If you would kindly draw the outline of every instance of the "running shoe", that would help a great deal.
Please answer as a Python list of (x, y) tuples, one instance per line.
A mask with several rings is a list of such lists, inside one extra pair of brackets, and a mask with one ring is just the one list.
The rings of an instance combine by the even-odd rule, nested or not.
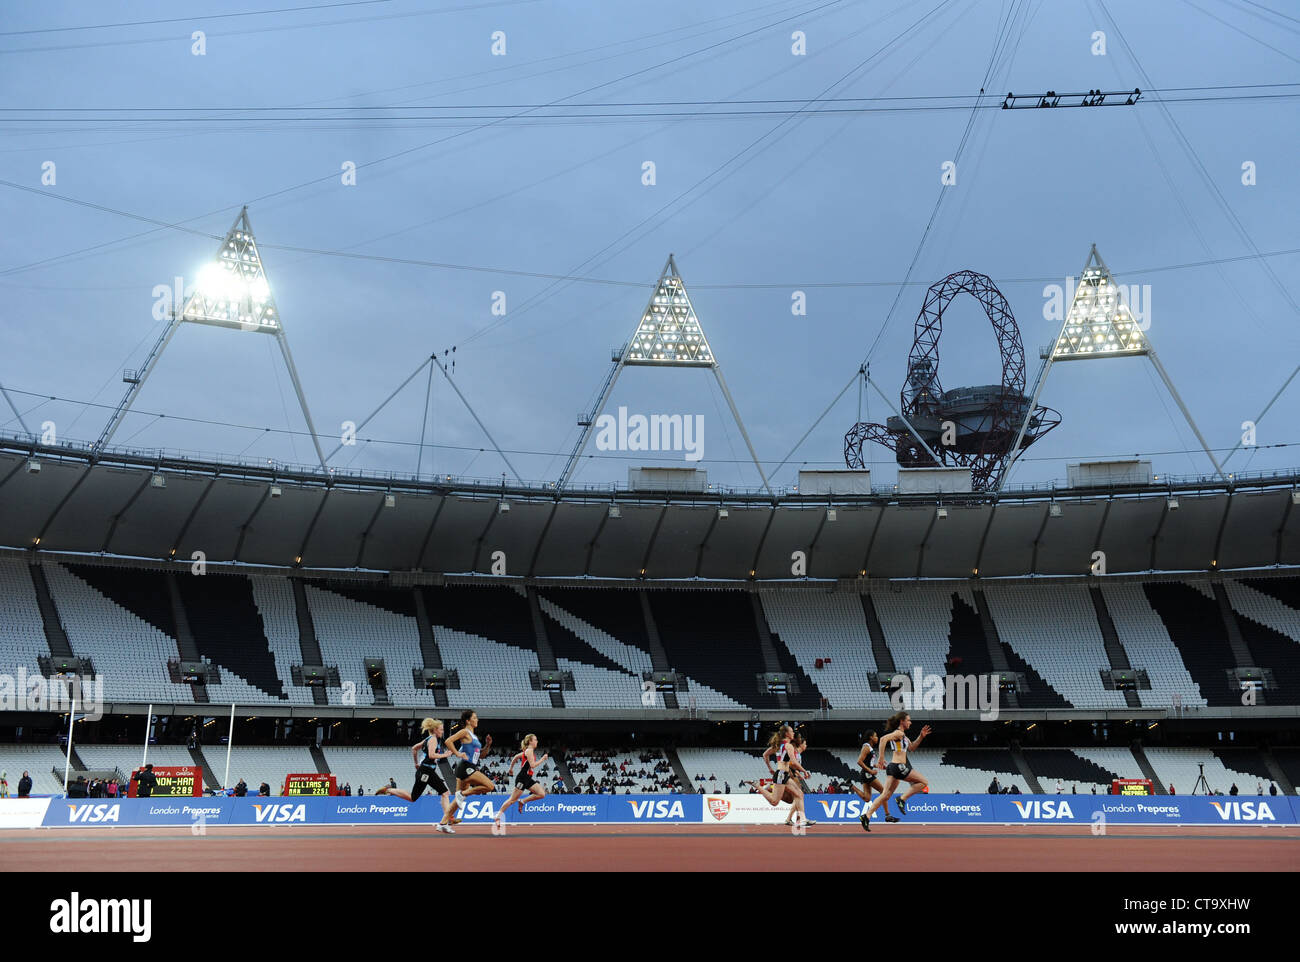
[(886, 815), (885, 819), (887, 823), (896, 823), (902, 820), (896, 816)]
[(861, 824), (864, 831), (870, 832), (870, 826), (869, 819), (866, 813), (862, 814), (859, 820)]
[(905, 801), (901, 798), (897, 800), (897, 805), (901, 815), (906, 815)]

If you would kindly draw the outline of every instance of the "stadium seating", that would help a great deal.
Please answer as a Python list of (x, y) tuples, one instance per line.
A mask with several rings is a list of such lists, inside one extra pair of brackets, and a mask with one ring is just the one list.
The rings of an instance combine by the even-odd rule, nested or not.
[[(877, 665), (861, 597), (851, 590), (804, 586), (759, 589), (757, 597), (773, 643), (766, 650), (749, 593), (732, 589), (645, 589), (660, 647), (652, 642), (638, 591), (625, 588), (541, 588), (536, 594), (549, 654), (540, 654), (534, 613), (522, 586), (493, 584), (423, 587), (432, 633), (445, 668), (457, 670), (461, 687), (447, 690), (449, 707), (551, 707), (551, 697), (528, 677), (548, 658), (576, 684), (563, 695), (566, 708), (642, 711), (643, 677), (659, 659), (686, 680), (677, 705), (705, 710), (775, 710), (781, 703), (756, 680), (775, 664), (797, 679), (786, 707), (815, 710), (824, 695), (833, 709), (888, 713), (890, 701), (869, 681)], [(293, 585), (283, 575), (209, 573), (205, 578), (106, 565), (46, 563), (42, 568), (74, 654), (91, 658), (106, 682), (105, 698), (116, 702), (194, 703), (194, 688), (173, 680), (167, 666), (182, 656), (167, 577), (175, 578), (188, 629), (200, 656), (220, 667), (221, 679), (205, 689), (211, 703), (313, 705), (313, 691), (292, 681), (292, 667), (303, 663)], [(918, 582), (873, 589), (871, 597), (887, 647), (899, 672), (980, 674), (992, 671), (996, 656), (1026, 677), (1018, 708), (1124, 708), (1125, 695), (1102, 687), (1101, 672), (1111, 666), (1086, 584), (996, 579), (982, 582)], [(1152, 687), (1138, 691), (1142, 707), (1234, 705), (1240, 702), (1227, 674), (1236, 662), (1211, 580), (1191, 578), (1103, 581), (1100, 592), (1132, 667), (1146, 671)], [(387, 700), (395, 706), (433, 707), (436, 697), (411, 677), (425, 662), (413, 589), (338, 580), (303, 584), (322, 659), (354, 686), (359, 706), (377, 702), (362, 665), (367, 655), (385, 659)], [(1249, 661), (1272, 672), (1266, 705), (1300, 704), (1300, 611), (1293, 607), (1297, 578), (1223, 579)], [(0, 563), (0, 629), (4, 654), (33, 673), (49, 650), (35, 590), (24, 562), (6, 559)], [(990, 620), (1001, 644), (1001, 653), (988, 642)], [(329, 704), (342, 705), (343, 692), (329, 688)], [(976, 586), (987, 604), (987, 619), (977, 608)]]
[[(63, 789), (63, 775), (65, 767), (65, 750), (57, 744), (0, 744), (0, 772), (5, 773), (11, 796), (17, 796), (18, 782), (24, 771), (28, 771), (33, 781), (31, 793), (35, 795), (61, 793)], [(75, 779), (76, 771), (72, 770), (69, 777)]]
[[(262, 782), (266, 782), (274, 795), (280, 794), (287, 773), (314, 773), (318, 769), (307, 747), (289, 746), (243, 746), (236, 744), (230, 750), (229, 774), (224, 787), (232, 790), (241, 778), (246, 783), (249, 792), (256, 792)], [(225, 746), (213, 745), (203, 747), (203, 755), (218, 780), (225, 778), (227, 753)]]
[(37, 658), (51, 654), (44, 632), (43, 622), (30, 574), (25, 563), (4, 558), (0, 563), (0, 671), (16, 675), (18, 668), (24, 667), (29, 676), (41, 674)]
[(313, 703), (311, 691), (306, 687), (293, 685), (291, 667), (303, 663), (293, 592), (288, 579), (265, 577), (250, 578), (253, 598), (261, 621), (263, 633), (272, 656), (277, 675), (289, 704), (308, 705)]
[[(89, 770), (119, 770), (124, 779), (142, 765), (143, 745), (101, 745), (76, 743), (75, 750)], [(185, 746), (171, 745), (150, 745), (145, 760), (156, 767), (194, 767), (195, 761)], [(219, 768), (216, 773), (219, 778), (222, 772)]]
[(346, 596), (326, 588), (308, 584), (305, 589), (318, 642), (326, 664), (338, 668), (340, 680), (354, 683), (358, 705), (375, 704), (375, 693), (365, 672), (364, 661), (366, 657), (383, 658), (386, 670), (387, 696), (391, 702), (406, 705), (434, 705), (433, 693), (428, 689), (415, 687), (412, 670), (423, 667), (418, 630), (415, 619)]
[(1227, 794), (1234, 783), (1242, 795), (1255, 795), (1259, 783), (1263, 782), (1263, 790), (1266, 794), (1271, 780), (1262, 755), (1255, 749), (1232, 749), (1221, 751), (1211, 751), (1201, 748), (1146, 747), (1145, 753), (1157, 775), (1165, 786), (1173, 785), (1178, 794), (1191, 794), (1203, 765), (1205, 777), (1211, 792)]
[(1140, 583), (1102, 584), (1101, 592), (1120, 641), (1134, 669), (1145, 669), (1153, 688), (1139, 692), (1142, 705), (1149, 707), (1170, 707), (1176, 693), (1185, 707), (1205, 707), (1207, 702), (1198, 685), (1189, 672), (1160, 617), (1150, 605)]
[(1059, 583), (1044, 585), (990, 581), (983, 588), (1001, 641), (1011, 646), (1057, 692), (1074, 706), (1123, 708), (1126, 704), (1123, 692), (1103, 689), (1100, 671), (1111, 667), (1092, 603), (1085, 586)]
[(870, 684), (870, 673), (877, 670), (860, 597), (856, 593), (764, 590), (759, 593), (763, 608), (771, 629), (788, 648), (805, 673), (809, 675), (833, 708), (889, 710), (889, 696)]
[[(75, 655), (92, 658), (97, 673), (104, 679), (105, 700), (165, 703), (194, 703), (190, 685), (171, 681), (167, 666), (169, 661), (181, 657), (175, 639), (100, 592), (61, 564), (45, 564), (44, 569), (56, 607)], [(119, 571), (118, 584), (126, 583), (134, 572)]]
[[(579, 789), (585, 792), (589, 778), (599, 783), (604, 779), (612, 781), (612, 790), (618, 794), (633, 794), (671, 792), (674, 776), (661, 749), (621, 751), (578, 749), (565, 752), (565, 762)], [(693, 778), (695, 773), (688, 768), (688, 772)], [(656, 766), (665, 770), (656, 773)], [(642, 756), (648, 757), (649, 761), (643, 761)]]

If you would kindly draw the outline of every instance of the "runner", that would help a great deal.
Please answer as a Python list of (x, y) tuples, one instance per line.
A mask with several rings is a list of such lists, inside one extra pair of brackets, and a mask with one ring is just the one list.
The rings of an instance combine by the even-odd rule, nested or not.
[(427, 717), (422, 723), (421, 728), (426, 737), (411, 747), (412, 755), (416, 768), (415, 781), (410, 793), (381, 784), (374, 794), (389, 794), (413, 803), (429, 787), (439, 796), (445, 819), (435, 826), (438, 832), (455, 835), (454, 829), (444, 821), (450, 810), (449, 791), (437, 768), (437, 761), (451, 756), (452, 752), (448, 750), (439, 751), (439, 743), (444, 730), (443, 721)]

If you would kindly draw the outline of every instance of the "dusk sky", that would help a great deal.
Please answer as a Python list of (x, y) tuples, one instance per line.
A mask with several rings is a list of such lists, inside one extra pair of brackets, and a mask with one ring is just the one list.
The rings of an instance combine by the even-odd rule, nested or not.
[[(843, 435), (859, 418), (859, 388), (853, 384), (782, 468), (777, 467), (870, 355), (871, 375), (896, 404), (925, 287), (962, 268), (990, 275), (1010, 302), (1022, 333), (1030, 383), (1060, 323), (1044, 317), (1045, 288), (1079, 272), (1093, 242), (1119, 282), (1144, 287), (1150, 339), (1211, 446), (1227, 452), (1299, 363), (1300, 17), (1282, 0), (1063, 0), (577, 3), (558, 0), (306, 3), (149, 2), (53, 3), (10, 5), (0, 26), (0, 291), (0, 377), (33, 432), (52, 420), (59, 440), (94, 440), (165, 323), (155, 318), (155, 287), (195, 279), (245, 203), (325, 452), (333, 451), (344, 421), (360, 422), (431, 354), (456, 347), (455, 381), (525, 480), (555, 480), (610, 367), (610, 349), (628, 340), (671, 251), (772, 483), (792, 485), (799, 467), (843, 468)], [(316, 458), (273, 337), (188, 324), (177, 332), (113, 444), (309, 464)], [(1064, 421), (1017, 465), (1012, 483), (1063, 479), (1072, 461), (1143, 454), (1161, 474), (1209, 474), (1209, 460), (1144, 358), (1056, 365), (1041, 397)], [(435, 375), (423, 456), (418, 451), (428, 380), (423, 372), (329, 462), (339, 468), (499, 478), (505, 467), (441, 374)], [(704, 467), (718, 484), (753, 487), (759, 479), (713, 378), (704, 370), (627, 369), (606, 410), (703, 416)], [(945, 388), (999, 381), (997, 344), (978, 303), (966, 297), (945, 314), (940, 373)], [(1296, 465), (1300, 378), (1294, 380), (1226, 470), (1259, 472)], [(1136, 106), (996, 110), (1005, 95), (1143, 89)], [(622, 481), (650, 456), (588, 448), (577, 482)], [(862, 420), (883, 422), (890, 412), (874, 392), (863, 395)], [(893, 480), (893, 456), (881, 447), (870, 452), (878, 482)], [(18, 434), (18, 419), (0, 399), (0, 431)], [(940, 192), (947, 193), (911, 268)], [(806, 295), (806, 315), (791, 313), (796, 290)], [(940, 183), (946, 161), (955, 161), (955, 184)]]

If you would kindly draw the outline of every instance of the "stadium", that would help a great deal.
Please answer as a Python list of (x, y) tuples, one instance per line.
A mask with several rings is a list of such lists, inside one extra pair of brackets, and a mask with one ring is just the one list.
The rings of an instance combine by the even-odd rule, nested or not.
[[(645, 123), (671, 105), (681, 140), (704, 149), (710, 123), (727, 144), (756, 103), (777, 114), (757, 124), (831, 124), (816, 113), (893, 111), (944, 146), (924, 149), (925, 185), (904, 188), (895, 238), (829, 235), (816, 257), (781, 251), (782, 184), (812, 182), (833, 138), (744, 177), (758, 195), (712, 197), (707, 211), (607, 199), (602, 177), (543, 188), (510, 225), (466, 218), (457, 243), (427, 227), (406, 249), (358, 240), (415, 204), (415, 186), (398, 179), (363, 210), (345, 192), (388, 158), (342, 163), (341, 202), (316, 187), (311, 214), (277, 201), (287, 149), (236, 174), (240, 204), (183, 221), (224, 185), (168, 208), (218, 160), (189, 149), (154, 184), (92, 194), (70, 143), (61, 182), (9, 188), (18, 236), (3, 247), (10, 304), (0, 376), (0, 862), (15, 872), (73, 864), (90, 871), (762, 871), (778, 859), (792, 871), (855, 871), (886, 858), (920, 871), (1287, 871), (1300, 852), (1300, 468), (1295, 467), (1295, 250), (1282, 250), (1297, 188), (1229, 203), (1184, 135), (1222, 99), (1257, 120), (1289, 109), (1294, 67), (1157, 88), (1103, 5), (1079, 4), (1109, 32), (1124, 83), (1060, 96), (1014, 64), (1026, 35), (1051, 64), (1051, 11), (1014, 1), (964, 10), (995, 41), (978, 95), (825, 94), (687, 103), (686, 90), (588, 105), (598, 116), (528, 100), (472, 117), (460, 92), (419, 118), (395, 102), (366, 117), (350, 92), (337, 129), (294, 128), (296, 162), (341, 130), (383, 139), (431, 125), (515, 145), (573, 128), (573, 142), (537, 148), (542, 169), (599, 149), (617, 123)], [(4, 115), (23, 151), (84, 130), (164, 141), (176, 134), (268, 144), (290, 120), (227, 101), (187, 117), (188, 107), (85, 107), (75, 128)], [(1129, 205), (1167, 185), (1188, 220), (1136, 242), (1136, 226), (1173, 208), (1088, 210), (1090, 149), (1134, 115), (1174, 131), (1142, 160)], [(981, 199), (1014, 181), (987, 134), (1010, 124), (1007, 151), (1040, 149), (1033, 123), (1082, 132), (1051, 200), (1016, 194), (1008, 206), (1051, 210), (1051, 241), (1027, 240), (1030, 224), (990, 225)], [(899, 78), (931, 59), (956, 20), (915, 10), (889, 23)], [(704, 21), (730, 38), (765, 29), (783, 44), (803, 20), (845, 12), (774, 3)], [(694, 171), (669, 185), (672, 150), (661, 144), (637, 186), (695, 201)], [(568, 261), (650, 211), (617, 260)], [(456, 142), (466, 199), (488, 148)], [(795, 248), (851, 218), (817, 206)], [(1205, 255), (1187, 239), (1223, 219), (1237, 232)], [(1243, 62), (1259, 27), (1232, 5)], [(579, 212), (552, 203), (581, 188), (598, 200)], [(1257, 149), (1294, 157), (1294, 129)], [(50, 316), (47, 339), (29, 337), (25, 318)], [(827, 52), (832, 77), (862, 51)], [(78, 286), (67, 264), (98, 264)], [(153, 225), (121, 238), (123, 216)], [(1279, 28), (1295, 18), (1247, 10)]]

